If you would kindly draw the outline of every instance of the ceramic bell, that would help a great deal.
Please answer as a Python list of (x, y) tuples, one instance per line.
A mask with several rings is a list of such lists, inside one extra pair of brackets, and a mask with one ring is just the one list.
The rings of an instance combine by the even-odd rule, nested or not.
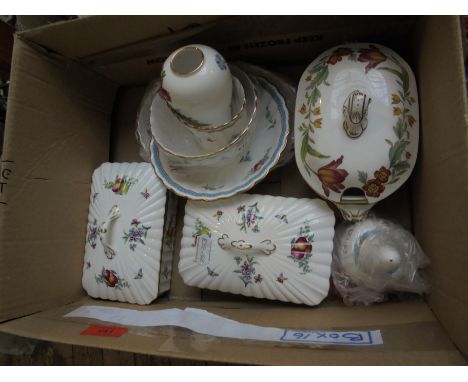
[[(420, 293), (426, 292), (428, 288), (427, 282), (418, 274), (418, 270), (429, 264), (428, 260), (415, 238), (407, 231), (400, 226), (384, 219), (369, 218), (358, 223), (352, 224), (345, 222), (338, 226), (334, 240), (334, 262), (333, 266), (335, 286), (350, 298), (349, 294), (355, 294), (354, 299), (362, 300), (366, 294), (370, 295), (374, 293), (379, 294), (386, 292), (402, 291)], [(346, 284), (343, 280), (347, 280)]]
[(346, 221), (359, 221), (363, 219), (373, 205), (396, 191), (409, 177), (414, 167), (417, 155), (419, 135), (419, 119), (418, 98), (415, 77), (409, 65), (397, 54), (388, 48), (375, 44), (362, 43), (342, 45), (328, 50), (311, 63), (303, 74), (299, 84), (296, 102), (295, 127), (295, 147), (296, 161), (303, 178), (320, 196), (335, 203)]

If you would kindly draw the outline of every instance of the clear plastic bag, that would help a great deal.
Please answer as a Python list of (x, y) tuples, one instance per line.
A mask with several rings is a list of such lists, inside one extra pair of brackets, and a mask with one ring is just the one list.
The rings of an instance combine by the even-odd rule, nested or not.
[(385, 219), (371, 217), (358, 223), (343, 222), (336, 229), (334, 241), (332, 276), (335, 287), (347, 305), (361, 304), (368, 305), (386, 300), (389, 293), (406, 292), (421, 294), (429, 292), (429, 284), (420, 270), (429, 264), (429, 260), (412, 234), (399, 225)]

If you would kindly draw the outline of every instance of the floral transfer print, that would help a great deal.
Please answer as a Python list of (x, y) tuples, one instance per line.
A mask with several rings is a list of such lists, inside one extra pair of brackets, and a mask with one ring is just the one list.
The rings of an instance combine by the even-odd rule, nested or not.
[(353, 53), (352, 49), (351, 49), (347, 47), (340, 47), (333, 51), (331, 55), (327, 60), (326, 63), (331, 65), (335, 65), (337, 63), (341, 61), (344, 56), (348, 56), (352, 54)]
[(218, 54), (216, 54), (215, 57), (216, 62), (219, 68), (224, 71), (225, 70), (227, 69), (227, 65), (225, 60)]
[(389, 162), (388, 167), (382, 166), (374, 172), (374, 178), (368, 179), (369, 177), (367, 173), (363, 171), (358, 171), (358, 178), (363, 185), (362, 188), (368, 197), (379, 197), (385, 189), (385, 185), (393, 184), (398, 181), (403, 174), (411, 168), (410, 163), (411, 153), (407, 151), (407, 147), (410, 143), (410, 131), (412, 126), (416, 123), (416, 119), (410, 113), (410, 109), (416, 101), (411, 94), (409, 87), (409, 74), (405, 68), (399, 62), (395, 57), (388, 58), (400, 68), (398, 69), (383, 67), (378, 69), (387, 71), (395, 75), (401, 88), (397, 94), (392, 94), (391, 99), (393, 107), (393, 115), (398, 117), (396, 123), (392, 128), (397, 140), (385, 139), (386, 143), (390, 146), (389, 151)]
[(271, 150), (271, 147), (267, 149), (262, 159), (259, 160), (249, 171), (246, 177), (253, 175), (255, 173), (262, 168), (262, 167), (266, 162), (269, 158), (269, 154)]
[(250, 284), (256, 283), (260, 283), (264, 280), (260, 274), (256, 275), (256, 271), (254, 265), (258, 264), (253, 256), (247, 256), (242, 257), (238, 256), (234, 258), (237, 264), (240, 268), (233, 271), (234, 273), (238, 273), (240, 278), (244, 284), (244, 287), (246, 287)]
[(139, 221), (137, 219), (133, 219), (131, 223), (131, 227), (128, 233), (124, 231), (123, 239), (125, 244), (130, 243), (129, 246), (133, 252), (136, 248), (137, 244), (145, 245), (144, 239), (146, 239), (148, 230), (152, 227), (145, 226)]
[(223, 185), (205, 185), (201, 187), (204, 189), (210, 191), (214, 191), (220, 189), (224, 187)]
[(258, 202), (248, 206), (244, 205), (238, 206), (237, 209), (238, 217), (239, 219), (236, 224), (239, 226), (241, 231), (247, 232), (247, 229), (249, 229), (253, 232), (256, 233), (260, 232), (259, 223), (263, 218), (260, 214), (260, 210), (258, 207)]
[(136, 275), (135, 274), (134, 279), (138, 280), (143, 278), (143, 272), (142, 268), (140, 268)]
[[(300, 155), (304, 168), (310, 176), (314, 171), (307, 162), (307, 157), (310, 156), (326, 159), (331, 157), (329, 155), (319, 152), (314, 148), (315, 142), (313, 136), (315, 129), (322, 129), (322, 120), (320, 107), (321, 93), (320, 89), (321, 85), (330, 86), (328, 81), (329, 73), (329, 66), (338, 64), (345, 56), (349, 60), (368, 63), (365, 69), (366, 75), (370, 69), (375, 69), (377, 65), (386, 60), (386, 56), (374, 45), (369, 45), (369, 48), (361, 48), (357, 52), (348, 47), (339, 47), (332, 51), (330, 55), (322, 57), (309, 71), (305, 78), (307, 83), (305, 97), (305, 101), (298, 110), (304, 119), (298, 129), (302, 136)], [(341, 194), (343, 188), (337, 187), (333, 188), (328, 186), (323, 188), (328, 197), (329, 188)]]
[(150, 197), (150, 193), (148, 191), (146, 187), (144, 192), (140, 192), (140, 194), (145, 198), (143, 199), (148, 199)]
[(96, 248), (96, 242), (99, 234), (98, 230), (97, 221), (98, 220), (94, 219), (93, 224), (88, 226), (87, 242), (89, 243), (93, 250), (94, 249)]
[(268, 124), (268, 129), (272, 129), (275, 128), (277, 122), (276, 119), (274, 119), (272, 114), (268, 106), (266, 108), (266, 120), (268, 121), (269, 125)]
[(362, 188), (366, 193), (367, 196), (374, 197), (379, 197), (380, 195), (385, 189), (384, 185), (377, 179), (372, 179), (367, 181), (367, 182)]
[(131, 187), (139, 180), (134, 178), (129, 178), (126, 176), (121, 177), (117, 175), (114, 181), (109, 181), (105, 180), (104, 187), (107, 189), (111, 189), (114, 194), (121, 195), (126, 195)]
[(357, 59), (360, 62), (367, 62), (365, 69), (366, 75), (370, 69), (374, 69), (378, 65), (386, 60), (387, 58), (377, 47), (373, 45), (369, 45), (369, 48), (362, 48), (358, 50), (359, 55)]
[(242, 156), (239, 162), (241, 163), (244, 162), (250, 162), (252, 160), (250, 155), (250, 151), (247, 152), (247, 153)]
[(169, 92), (162, 87), (157, 91), (157, 93), (160, 98), (166, 102), (172, 102), (171, 96), (170, 96)]
[(220, 275), (214, 271), (216, 270), (210, 268), (210, 267), (207, 266), (207, 271), (209, 276), (214, 278), (218, 276)]
[(213, 216), (214, 217), (219, 221), (220, 221), (220, 220), (223, 215), (223, 211), (219, 210), (217, 210)]
[(326, 165), (318, 169), (317, 173), (313, 172), (319, 179), (322, 184), (323, 191), (327, 197), (330, 195), (330, 190), (331, 190), (340, 194), (345, 187), (343, 183), (349, 174), (345, 169), (337, 169), (343, 162), (343, 154), (337, 159), (332, 161)]
[(284, 276), (283, 272), (282, 272), (278, 274), (276, 280), (278, 282), (281, 284), (284, 284), (285, 281), (289, 279), (288, 278)]
[(292, 259), (300, 267), (298, 268), (302, 270), (301, 274), (305, 274), (311, 272), (309, 265), (309, 261), (313, 254), (312, 253), (314, 238), (314, 234), (312, 233), (311, 228), (308, 221), (305, 221), (301, 227), (297, 235), (291, 241), (291, 252), (288, 258)]
[(194, 241), (192, 244), (193, 247), (195, 247), (197, 242), (197, 238), (200, 236), (206, 235), (211, 238), (211, 232), (209, 228), (207, 228), (205, 224), (198, 218), (197, 218), (195, 222), (195, 230), (192, 234), (193, 239), (194, 237)]
[(287, 215), (285, 214), (276, 214), (274, 217), (279, 220), (279, 221), (284, 223), (287, 224), (288, 224), (288, 222)]
[(119, 290), (130, 286), (128, 282), (124, 279), (119, 277), (115, 271), (106, 269), (103, 266), (101, 273), (97, 274), (95, 277), (97, 283), (103, 283), (108, 287), (114, 288)]
[(167, 264), (166, 263), (163, 271), (162, 274), (166, 280), (167, 279), (168, 279), (170, 275), (170, 272)]

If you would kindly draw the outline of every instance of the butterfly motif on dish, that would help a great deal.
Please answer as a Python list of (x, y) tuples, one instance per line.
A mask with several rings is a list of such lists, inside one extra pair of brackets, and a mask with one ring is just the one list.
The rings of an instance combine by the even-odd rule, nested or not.
[(255, 283), (261, 283), (263, 281), (263, 277), (259, 274), (255, 276), (254, 279)]
[(287, 215), (285, 214), (278, 214), (274, 216), (276, 218), (280, 220), (280, 221), (286, 223), (284, 224), (288, 224), (288, 222)]
[(212, 277), (216, 277), (220, 275), (214, 271), (214, 268), (213, 270), (209, 267), (207, 265), (207, 271), (209, 276)]
[(276, 281), (282, 284), (285, 283), (283, 282), (289, 279), (285, 277), (284, 278), (283, 272), (281, 272), (277, 277)]
[(141, 267), (138, 272), (135, 276), (134, 279), (142, 279), (143, 277), (143, 272)]
[(146, 199), (148, 199), (150, 195), (150, 194), (147, 189), (146, 187), (144, 192), (140, 192), (141, 195)]
[(86, 268), (84, 269), (88, 269), (91, 268), (91, 262), (90, 261), (86, 261), (85, 264)]

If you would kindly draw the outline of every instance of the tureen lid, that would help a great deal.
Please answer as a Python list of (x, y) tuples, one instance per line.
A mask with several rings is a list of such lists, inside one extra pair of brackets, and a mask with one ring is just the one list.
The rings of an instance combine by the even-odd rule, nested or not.
[(155, 175), (150, 164), (146, 163), (104, 163), (93, 172), (85, 249), (85, 255), (82, 282), (84, 289), (93, 297), (142, 304), (148, 304), (169, 287), (170, 273), (166, 260), (161, 268), (161, 254), (166, 202), (166, 190)]
[(214, 202), (187, 201), (179, 265), (179, 271), (185, 283), (192, 286), (251, 296), (312, 305), (319, 304), (328, 293), (335, 218), (329, 207), (321, 200), (302, 199), (255, 195), (240, 195), (227, 200)]
[(296, 161), (303, 177), (312, 188), (322, 196), (336, 203), (347, 220), (359, 220), (373, 204), (388, 196), (401, 186), (411, 174), (417, 156), (419, 133), (419, 115), (417, 90), (414, 75), (407, 63), (396, 53), (381, 45), (365, 43), (342, 45), (328, 50), (311, 63), (301, 77), (298, 90), (295, 115)]

